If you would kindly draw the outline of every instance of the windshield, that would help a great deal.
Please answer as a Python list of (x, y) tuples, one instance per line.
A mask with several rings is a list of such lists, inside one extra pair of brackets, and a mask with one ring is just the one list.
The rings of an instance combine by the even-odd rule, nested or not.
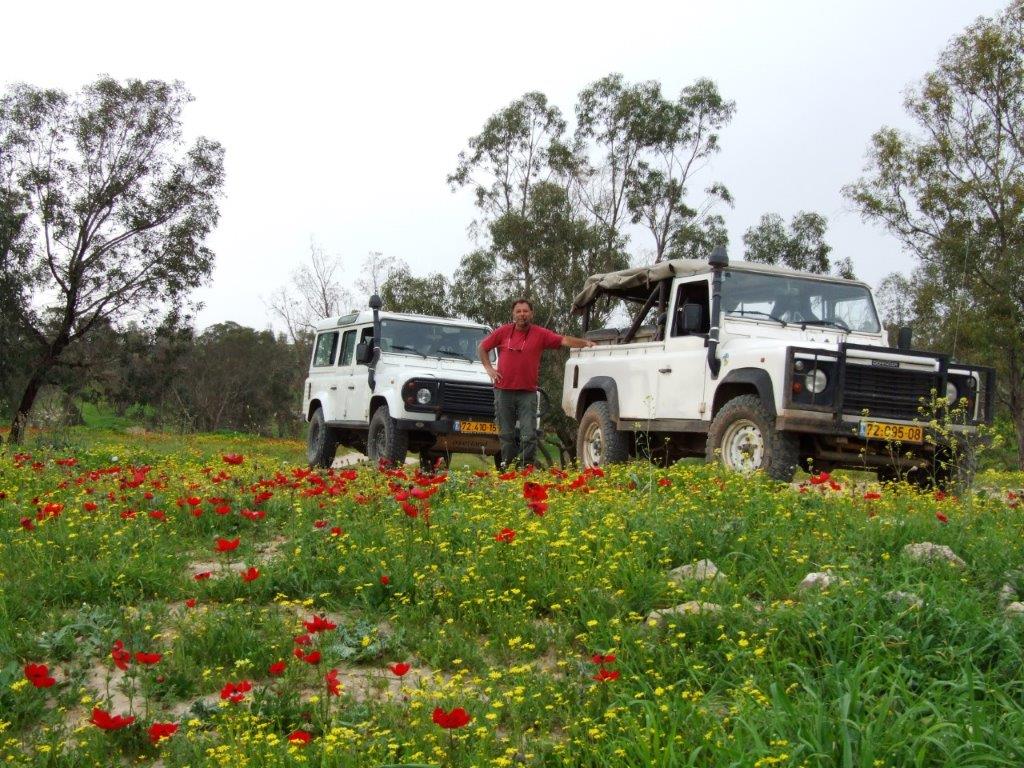
[(783, 275), (726, 271), (723, 276), (722, 291), (722, 308), (728, 316), (771, 319), (784, 324), (830, 327), (857, 332), (877, 333), (880, 327), (870, 293), (864, 286), (849, 283), (807, 279)]
[(477, 346), (487, 335), (487, 329), (410, 321), (381, 319), (381, 341), (380, 346), (383, 353), (391, 352), (477, 361)]

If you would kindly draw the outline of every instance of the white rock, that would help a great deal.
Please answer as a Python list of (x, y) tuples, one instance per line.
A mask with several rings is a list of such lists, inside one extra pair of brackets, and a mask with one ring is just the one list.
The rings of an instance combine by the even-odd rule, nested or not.
[(821, 590), (828, 589), (836, 580), (835, 576), (830, 572), (812, 572), (807, 574), (797, 587), (801, 590), (819, 589)]
[(671, 618), (691, 615), (710, 614), (719, 613), (722, 609), (718, 604), (706, 602), (688, 601), (676, 606), (652, 611), (647, 617), (647, 622), (663, 625)]
[(884, 597), (890, 602), (897, 605), (903, 605), (909, 608), (914, 608), (919, 609), (923, 607), (924, 603), (920, 597), (912, 593), (896, 590), (885, 593)]
[(677, 582), (686, 581), (712, 581), (718, 578), (724, 579), (725, 577), (711, 560), (706, 559), (702, 559), (695, 563), (678, 567), (669, 572), (669, 576), (672, 580)]
[(1005, 609), (1009, 604), (1017, 601), (1018, 595), (1015, 589), (1008, 583), (1004, 583), (1000, 589), (998, 595), (998, 602), (1000, 606)]
[(966, 562), (959, 557), (946, 545), (940, 545), (929, 542), (907, 544), (903, 550), (904, 554), (911, 559), (920, 562), (946, 562), (958, 568), (966, 568)]
[(1010, 603), (1005, 607), (1004, 612), (1007, 617), (1016, 618), (1024, 618), (1024, 603), (1015, 601)]

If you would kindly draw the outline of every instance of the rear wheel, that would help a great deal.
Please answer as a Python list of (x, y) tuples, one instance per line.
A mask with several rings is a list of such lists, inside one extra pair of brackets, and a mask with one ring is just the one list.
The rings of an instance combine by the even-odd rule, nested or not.
[(708, 435), (706, 455), (708, 461), (719, 461), (729, 470), (744, 473), (762, 470), (771, 478), (785, 482), (791, 481), (797, 468), (799, 443), (794, 435), (776, 430), (773, 418), (757, 395), (742, 395), (727, 402), (713, 419)]
[(367, 454), (370, 459), (375, 462), (385, 461), (395, 465), (404, 464), (408, 450), (408, 434), (403, 430), (399, 428), (395, 419), (391, 418), (387, 405), (381, 405), (373, 414), (369, 426), (367, 445)]
[(307, 441), (307, 463), (311, 467), (329, 468), (333, 463), (338, 443), (338, 431), (327, 425), (322, 408), (317, 408), (310, 419)]
[(583, 468), (599, 467), (607, 464), (624, 462), (629, 459), (628, 436), (619, 431), (611, 417), (607, 401), (596, 401), (588, 406), (580, 422), (577, 437), (577, 456)]

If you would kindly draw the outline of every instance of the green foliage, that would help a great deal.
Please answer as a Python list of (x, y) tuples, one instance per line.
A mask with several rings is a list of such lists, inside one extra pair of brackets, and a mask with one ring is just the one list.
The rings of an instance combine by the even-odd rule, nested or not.
[(866, 219), (882, 224), (919, 258), (919, 266), (910, 280), (914, 295), (915, 324), (923, 335), (952, 341), (969, 361), (986, 362), (999, 368), (999, 393), (1016, 427), (1018, 448), (1024, 446), (1024, 263), (1024, 158), (1019, 134), (1024, 120), (1024, 5), (1017, 0), (995, 18), (982, 17), (954, 39), (941, 54), (936, 68), (908, 93), (904, 105), (920, 131), (914, 136), (886, 127), (874, 134), (869, 155), (868, 175), (844, 190)]
[(748, 261), (788, 267), (792, 269), (822, 274), (831, 272), (849, 279), (854, 279), (851, 261), (847, 258), (833, 264), (829, 256), (832, 249), (825, 240), (828, 219), (815, 212), (800, 212), (793, 216), (787, 231), (781, 216), (774, 213), (763, 214), (757, 226), (748, 229), (742, 238), (746, 249), (744, 258)]
[[(5, 308), (16, 307), (18, 335), (32, 346), (24, 374), (23, 392), (15, 409), (11, 438), (18, 442), (35, 395), (71, 345), (78, 344), (102, 324), (118, 322), (136, 308), (166, 302), (174, 306), (191, 289), (201, 284), (212, 269), (213, 255), (203, 241), (218, 219), (217, 201), (223, 184), (223, 150), (217, 143), (201, 137), (185, 147), (181, 122), (182, 109), (192, 99), (181, 83), (131, 80), (122, 83), (104, 76), (74, 95), (17, 84), (0, 101), (0, 198), (16, 205), (13, 224), (9, 216), (0, 223), (0, 258), (10, 260), (12, 252), (25, 267), (25, 279), (13, 286), (6, 280), (0, 302)], [(30, 294), (43, 301), (27, 301)]]

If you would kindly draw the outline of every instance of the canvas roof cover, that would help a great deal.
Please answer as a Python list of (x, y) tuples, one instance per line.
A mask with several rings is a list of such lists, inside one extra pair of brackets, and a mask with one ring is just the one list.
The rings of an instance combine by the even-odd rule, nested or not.
[[(631, 268), (614, 272), (593, 275), (587, 278), (581, 291), (574, 297), (572, 311), (580, 312), (602, 295), (611, 294), (643, 301), (647, 298), (656, 283), (667, 278), (692, 276), (712, 272), (708, 261), (693, 259), (675, 259), (656, 263), (651, 265)], [(752, 262), (738, 261), (730, 264), (726, 269), (739, 269), (746, 271), (780, 274), (804, 278), (834, 280), (841, 279), (834, 276), (804, 272), (783, 267)]]

